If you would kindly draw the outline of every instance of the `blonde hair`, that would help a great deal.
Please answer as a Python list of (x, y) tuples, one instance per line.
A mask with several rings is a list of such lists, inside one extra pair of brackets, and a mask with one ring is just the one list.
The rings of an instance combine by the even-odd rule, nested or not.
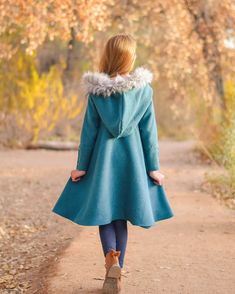
[(99, 67), (99, 71), (108, 74), (111, 78), (117, 75), (121, 75), (129, 73), (133, 68), (136, 56), (136, 41), (131, 35), (127, 34), (119, 34), (110, 38), (105, 45), (105, 46), (100, 62)]

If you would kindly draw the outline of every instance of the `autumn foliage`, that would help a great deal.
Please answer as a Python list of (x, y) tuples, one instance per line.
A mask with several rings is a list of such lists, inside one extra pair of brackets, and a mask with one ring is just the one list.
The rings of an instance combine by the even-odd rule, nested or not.
[[(57, 0), (42, 1), (0, 0), (0, 15), (1, 27), (0, 31), (1, 83), (1, 124), (6, 123), (5, 116), (11, 117), (14, 109), (16, 123), (22, 127), (24, 120), (33, 141), (40, 137), (42, 129), (52, 130), (60, 119), (58, 104), (66, 105), (67, 101), (74, 105), (75, 97), (70, 102), (73, 88), (84, 69), (96, 68), (104, 41), (111, 35), (118, 32), (125, 32), (132, 33), (138, 41), (138, 63), (148, 65), (154, 71), (156, 79), (154, 86), (156, 90), (158, 107), (163, 110), (159, 113), (160, 127), (160, 132), (173, 136), (175, 132), (173, 126), (182, 133), (186, 130), (186, 134), (190, 134), (202, 141), (207, 152), (214, 152), (214, 146), (219, 146), (227, 131), (232, 126), (233, 116), (229, 114), (235, 102), (227, 102), (228, 98), (234, 101), (234, 94), (229, 94), (234, 84), (235, 52), (235, 5), (233, 0), (220, 1), (216, 0), (189, 0), (143, 1), (137, 0), (125, 1), (89, 0), (85, 1)], [(31, 53), (31, 64), (36, 63), (37, 53), (48, 44), (59, 40), (66, 50), (62, 58), (65, 66), (61, 71), (58, 60), (50, 60), (51, 65), (41, 73), (36, 66), (28, 67), (29, 57)], [(76, 107), (71, 106), (71, 111), (77, 107), (81, 112), (81, 103), (85, 100), (75, 92), (77, 98)], [(69, 105), (63, 107), (61, 111), (69, 116)], [(20, 69), (19, 64), (23, 60), (24, 65)], [(43, 114), (47, 108), (51, 114)], [(9, 67), (4, 63), (9, 59)], [(10, 89), (11, 82), (15, 87)], [(78, 115), (80, 111), (74, 111)]]

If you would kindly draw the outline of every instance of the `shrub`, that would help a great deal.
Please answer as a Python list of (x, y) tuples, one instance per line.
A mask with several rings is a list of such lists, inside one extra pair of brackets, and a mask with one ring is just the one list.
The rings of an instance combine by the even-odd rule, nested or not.
[(35, 143), (39, 138), (41, 133), (44, 131), (50, 132), (60, 120), (65, 119), (70, 120), (79, 115), (82, 109), (82, 101), (78, 102), (77, 96), (72, 94), (69, 98), (64, 95), (62, 79), (63, 66), (59, 64), (51, 66), (49, 71), (41, 74), (38, 73), (35, 55), (26, 55), (19, 51), (11, 60), (7, 62), (1, 61), (0, 66), (0, 112), (1, 140), (5, 141), (4, 143), (10, 145), (26, 145), (29, 143)]

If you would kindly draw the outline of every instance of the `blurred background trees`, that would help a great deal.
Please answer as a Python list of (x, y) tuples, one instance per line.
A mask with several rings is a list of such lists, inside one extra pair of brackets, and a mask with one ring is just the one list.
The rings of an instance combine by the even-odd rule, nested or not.
[(154, 86), (157, 118), (160, 136), (171, 137), (181, 139), (193, 137), (197, 139), (205, 153), (209, 158), (224, 166), (234, 182), (235, 160), (235, 75), (234, 71), (235, 55), (235, 0), (168, 0), (164, 1), (116, 0), (89, 0), (85, 1), (59, 0), (40, 1), (26, 0), (0, 0), (0, 19), (1, 23), (0, 34), (0, 141), (3, 146), (26, 146), (39, 139), (78, 140), (85, 102), (85, 98), (79, 85), (81, 74), (87, 70), (96, 70), (103, 44), (111, 35), (121, 32), (132, 33), (138, 41), (138, 58), (136, 66), (143, 65), (152, 69), (155, 74)]

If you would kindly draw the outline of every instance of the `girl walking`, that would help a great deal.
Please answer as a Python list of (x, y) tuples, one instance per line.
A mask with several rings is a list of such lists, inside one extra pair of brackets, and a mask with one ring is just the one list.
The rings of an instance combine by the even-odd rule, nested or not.
[(152, 74), (147, 68), (139, 67), (133, 70), (136, 57), (136, 42), (133, 37), (127, 34), (119, 34), (109, 39), (106, 44), (101, 58), (98, 72), (88, 72), (83, 75), (82, 79), (86, 87), (87, 97), (87, 106), (83, 122), (78, 151), (78, 157), (76, 169), (72, 171), (70, 176), (61, 194), (52, 210), (53, 212), (78, 224), (86, 226), (98, 226), (100, 239), (104, 255), (106, 272), (103, 287), (103, 293), (117, 294), (121, 291), (121, 271), (123, 267), (128, 237), (127, 221), (134, 225), (147, 229), (151, 228), (158, 221), (173, 217), (173, 213), (162, 185), (164, 176), (160, 171), (158, 137), (153, 100), (153, 90), (151, 86)]

